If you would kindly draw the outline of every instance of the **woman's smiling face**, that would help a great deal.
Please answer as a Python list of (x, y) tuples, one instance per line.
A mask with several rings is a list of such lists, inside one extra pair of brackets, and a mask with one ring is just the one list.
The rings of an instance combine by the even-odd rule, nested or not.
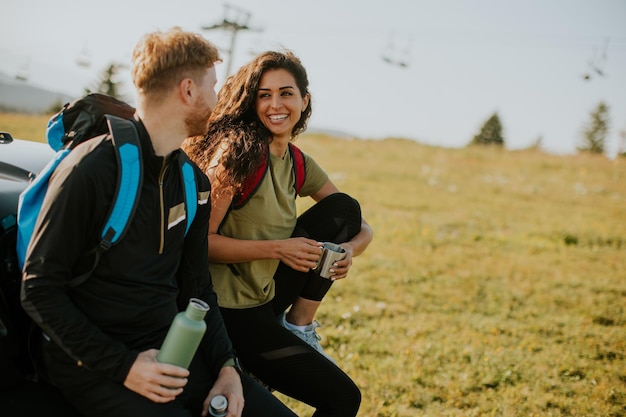
[(284, 69), (272, 69), (263, 73), (259, 85), (256, 98), (256, 112), (260, 120), (263, 124), (272, 134), (275, 139), (286, 137), (290, 139), (295, 125), (300, 119), (302, 113), (306, 108), (308, 104), (309, 98), (308, 94), (303, 97), (296, 84), (295, 79), (290, 72)]

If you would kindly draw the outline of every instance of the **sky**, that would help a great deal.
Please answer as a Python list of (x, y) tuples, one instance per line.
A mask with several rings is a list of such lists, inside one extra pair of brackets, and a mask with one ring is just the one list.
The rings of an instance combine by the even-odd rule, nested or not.
[[(406, 138), (430, 145), (446, 147), (464, 147), (496, 111), (501, 121), (506, 148), (519, 149), (539, 143), (545, 151), (558, 154), (575, 153), (584, 127), (601, 100), (609, 106), (610, 129), (606, 145), (609, 156), (618, 150), (626, 127), (626, 0), (317, 0), (313, 1), (243, 0), (222, 1), (198, 0), (65, 0), (61, 3), (47, 0), (0, 0), (0, 73), (27, 76), (28, 83), (79, 97), (111, 63), (129, 64), (133, 47), (144, 33), (176, 26), (200, 33), (220, 47), (225, 61), (217, 67), (220, 86), (230, 65), (232, 72), (264, 50), (288, 48), (300, 57), (308, 72), (314, 109), (309, 128), (334, 130), (362, 139)], [(232, 33), (220, 29), (204, 30), (227, 19), (250, 28), (236, 32), (234, 48), (229, 52)], [(118, 75), (131, 102), (135, 99), (128, 67)]]

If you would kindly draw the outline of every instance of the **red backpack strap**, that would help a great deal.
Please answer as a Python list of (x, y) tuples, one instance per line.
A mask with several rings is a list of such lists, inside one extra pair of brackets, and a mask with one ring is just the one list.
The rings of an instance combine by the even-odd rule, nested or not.
[[(269, 167), (269, 160), (267, 152), (255, 172), (246, 179), (242, 185), (241, 190), (234, 197), (231, 206), (232, 209), (238, 209), (244, 206), (257, 190), (261, 183)], [(304, 155), (300, 149), (294, 145), (290, 143), (288, 147), (290, 152), (292, 161), (295, 178), (295, 196), (298, 195), (305, 181), (306, 172)]]
[(268, 153), (265, 153), (263, 158), (256, 171), (247, 178), (243, 183), (240, 191), (235, 195), (231, 204), (232, 209), (238, 209), (244, 206), (257, 190), (265, 175), (269, 166), (269, 162)]
[(295, 195), (297, 196), (302, 188), (304, 184), (306, 177), (306, 169), (304, 156), (301, 150), (296, 146), (289, 142), (289, 148), (293, 164), (293, 168), (295, 177)]

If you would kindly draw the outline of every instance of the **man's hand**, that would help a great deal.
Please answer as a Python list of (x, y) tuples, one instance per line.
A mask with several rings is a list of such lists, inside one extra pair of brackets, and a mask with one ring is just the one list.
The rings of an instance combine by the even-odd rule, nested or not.
[(244, 405), (244, 401), (243, 390), (241, 382), (241, 377), (234, 367), (226, 366), (221, 369), (218, 378), (203, 404), (202, 417), (207, 417), (210, 401), (215, 395), (224, 395), (228, 401), (228, 410), (227, 417), (241, 417)]
[(187, 383), (187, 379), (189, 371), (181, 367), (169, 364), (161, 363), (157, 361), (158, 350), (152, 349), (140, 353), (133, 364), (123, 384), (129, 389), (157, 403), (165, 403), (173, 400), (182, 393), (184, 387)]

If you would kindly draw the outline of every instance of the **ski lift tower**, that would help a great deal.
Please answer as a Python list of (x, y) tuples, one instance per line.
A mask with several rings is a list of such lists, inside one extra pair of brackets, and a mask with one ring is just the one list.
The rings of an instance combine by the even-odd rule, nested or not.
[(226, 77), (230, 76), (234, 52), (236, 37), (239, 31), (250, 30), (260, 31), (260, 29), (253, 29), (248, 26), (251, 15), (251, 13), (240, 8), (226, 4), (224, 4), (224, 17), (222, 22), (208, 26), (203, 26), (202, 29), (206, 31), (216, 30), (216, 29), (229, 31), (231, 35), (230, 40), (230, 45), (226, 52), (228, 58), (226, 64)]

